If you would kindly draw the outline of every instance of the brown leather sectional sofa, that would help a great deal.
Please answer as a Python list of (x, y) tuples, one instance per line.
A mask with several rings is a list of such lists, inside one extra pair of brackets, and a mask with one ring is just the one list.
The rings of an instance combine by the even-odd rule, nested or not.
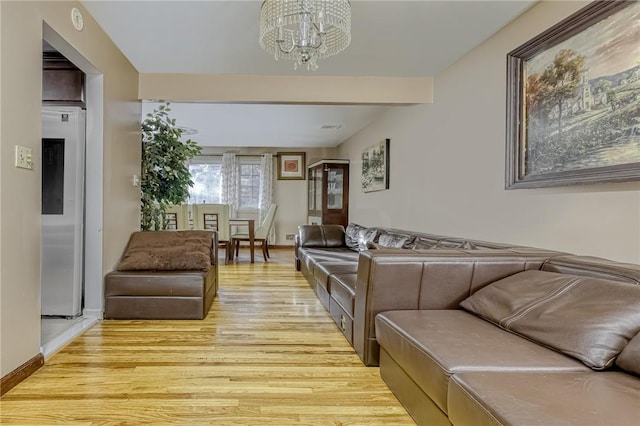
[[(366, 365), (379, 365), (382, 377), (418, 424), (491, 425), (514, 424), (639, 425), (640, 418), (640, 266), (537, 249), (458, 239), (378, 228), (374, 238), (359, 229), (363, 251), (357, 252), (346, 247), (348, 237), (343, 230), (341, 246), (339, 226), (300, 226), (296, 250), (296, 263)], [(401, 248), (385, 248), (380, 243), (380, 234), (393, 233), (397, 246), (399, 235), (407, 236)], [(421, 239), (436, 241), (432, 248), (415, 248)], [(382, 238), (385, 243), (394, 239)]]
[[(471, 291), (503, 277), (528, 269), (539, 269), (546, 259), (557, 252), (522, 247), (385, 228), (365, 228), (350, 223), (346, 230), (341, 225), (302, 225), (296, 236), (296, 266), (303, 274), (344, 335), (367, 366), (378, 366), (379, 348), (375, 331), (375, 316), (381, 312), (397, 309), (454, 309)], [(457, 280), (444, 296), (434, 292), (453, 279)], [(455, 300), (445, 296), (449, 294), (459, 294)], [(467, 266), (458, 268), (464, 262)]]
[(107, 274), (104, 281), (105, 319), (201, 319), (205, 318), (217, 293), (218, 287), (218, 247), (216, 231), (150, 231), (133, 233), (115, 270)]

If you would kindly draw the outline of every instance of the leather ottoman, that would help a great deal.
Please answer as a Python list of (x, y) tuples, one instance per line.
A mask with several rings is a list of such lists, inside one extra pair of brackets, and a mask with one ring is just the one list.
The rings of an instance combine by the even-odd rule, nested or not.
[(205, 318), (217, 292), (217, 283), (214, 266), (207, 271), (129, 271), (123, 272), (115, 271), (108, 274), (105, 278), (105, 307), (104, 318), (109, 319), (201, 319)]

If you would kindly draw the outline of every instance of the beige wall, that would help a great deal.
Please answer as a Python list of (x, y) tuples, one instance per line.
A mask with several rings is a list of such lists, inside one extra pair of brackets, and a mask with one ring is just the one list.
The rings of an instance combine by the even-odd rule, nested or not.
[[(134, 171), (139, 173), (140, 155), (140, 138), (139, 133), (140, 105), (137, 100), (138, 84), (138, 73), (117, 49), (78, 2), (21, 2), (1, 1), (0, 5), (1, 27), (1, 107), (0, 186), (0, 231), (2, 235), (0, 252), (1, 302), (1, 318), (0, 369), (3, 376), (39, 353), (40, 335), (40, 137), (41, 81), (43, 22), (45, 22), (104, 75), (104, 186), (103, 267), (108, 271), (115, 262), (130, 232), (138, 227), (139, 191), (130, 185), (130, 178)], [(31, 170), (16, 169), (12, 164), (14, 144), (19, 144), (32, 148), (35, 168)], [(84, 29), (80, 33), (74, 29), (70, 20), (71, 7), (79, 7), (84, 13)], [(93, 286), (101, 286), (101, 283), (86, 283)]]
[[(274, 203), (278, 204), (278, 209), (275, 220), (276, 240), (276, 245), (293, 245), (293, 241), (286, 239), (286, 234), (295, 234), (299, 225), (306, 223), (307, 209), (307, 180), (280, 180), (274, 179)], [(337, 158), (337, 149), (333, 148), (321, 149), (293, 148), (263, 148), (207, 147), (203, 149), (203, 155), (217, 155), (229, 151), (240, 154), (259, 155), (265, 153), (275, 154), (279, 151), (284, 152), (305, 152), (306, 161), (307, 165), (320, 159)], [(277, 176), (277, 164), (274, 160), (274, 176)]]
[[(0, 190), (1, 192), (2, 186), (3, 154), (2, 143), (2, 104), (1, 100), (3, 96), (2, 84), (0, 84)], [(0, 377), (3, 377), (5, 373), (2, 367), (2, 351), (1, 344), (2, 346), (1, 336), (3, 333), (3, 324), (1, 312), (0, 313)], [(2, 244), (0, 243), (0, 310), (2, 307), (2, 287), (3, 289), (2, 280)], [(0, 241), (2, 241), (2, 212), (3, 200), (0, 192)], [(2, 35), (2, 9), (0, 6), (0, 51), (1, 53)], [(0, 54), (0, 83), (2, 80), (2, 57)]]
[[(391, 225), (401, 228), (542, 247), (636, 263), (640, 263), (640, 182), (545, 189), (504, 190), (506, 53), (588, 3), (582, 2), (544, 2), (538, 4), (434, 79), (434, 104), (393, 108), (374, 124), (363, 130), (339, 147), (339, 155), (351, 158), (350, 220), (367, 225)], [(391, 138), (391, 190), (364, 194), (361, 189), (361, 149), (385, 138)]]
[(382, 77), (302, 75), (298, 76), (262, 75), (213, 75), (191, 74), (140, 74), (140, 99), (159, 99), (175, 101), (257, 102), (274, 103), (375, 104), (387, 104), (391, 105), (423, 103), (431, 103), (433, 98), (433, 81), (431, 77), (404, 78)]

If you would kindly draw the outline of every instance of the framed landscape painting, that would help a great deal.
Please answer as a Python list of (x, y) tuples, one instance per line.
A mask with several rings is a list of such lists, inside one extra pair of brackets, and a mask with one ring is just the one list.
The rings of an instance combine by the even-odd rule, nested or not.
[(623, 1), (596, 1), (508, 54), (506, 189), (627, 181), (640, 179), (640, 3)]
[(278, 163), (277, 172), (277, 180), (304, 180), (306, 175), (305, 152), (277, 152), (277, 159)]
[(364, 192), (371, 192), (389, 189), (389, 151), (390, 139), (387, 139), (377, 144), (365, 148), (362, 153), (362, 188)]

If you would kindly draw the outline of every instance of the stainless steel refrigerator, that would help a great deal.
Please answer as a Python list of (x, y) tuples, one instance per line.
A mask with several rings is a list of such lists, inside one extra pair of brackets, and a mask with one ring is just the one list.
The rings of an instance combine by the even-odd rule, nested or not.
[(42, 315), (72, 318), (81, 315), (83, 298), (84, 230), (85, 136), (85, 111), (79, 107), (42, 107), (42, 172), (41, 295)]

